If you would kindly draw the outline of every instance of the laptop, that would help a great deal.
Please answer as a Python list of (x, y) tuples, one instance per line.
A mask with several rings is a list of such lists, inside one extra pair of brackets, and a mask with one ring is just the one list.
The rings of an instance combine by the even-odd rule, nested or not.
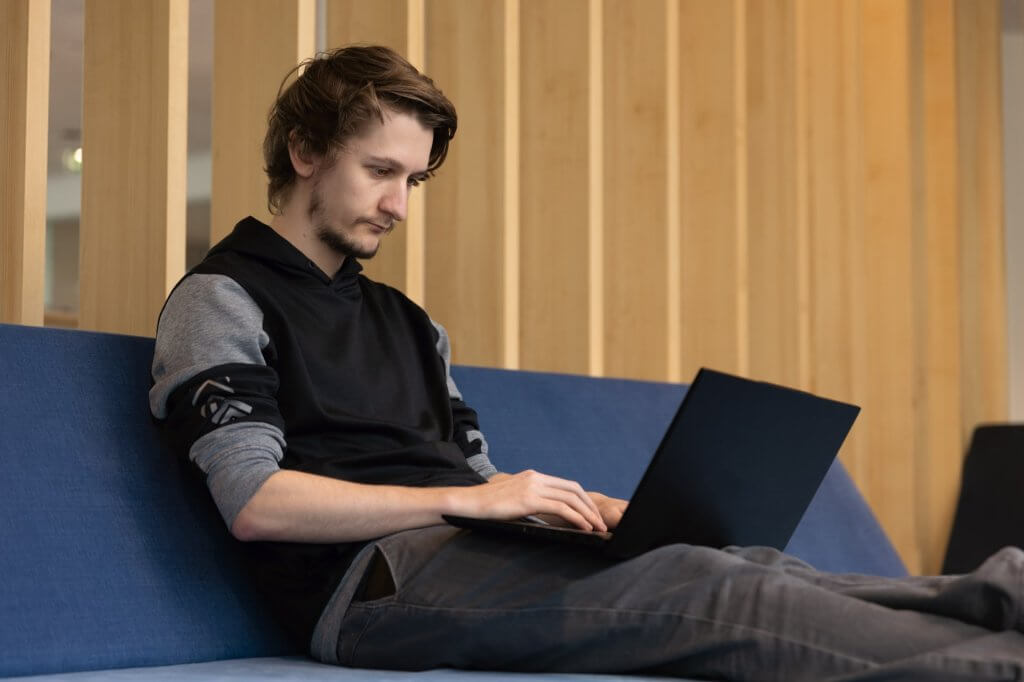
[(794, 389), (702, 368), (697, 374), (664, 435), (614, 532), (599, 532), (548, 525), (536, 520), (497, 520), (445, 515), (446, 522), (471, 530), (589, 546), (618, 558), (632, 557), (662, 545), (678, 543), (716, 547), (762, 545), (784, 550), (860, 411), (859, 407)]

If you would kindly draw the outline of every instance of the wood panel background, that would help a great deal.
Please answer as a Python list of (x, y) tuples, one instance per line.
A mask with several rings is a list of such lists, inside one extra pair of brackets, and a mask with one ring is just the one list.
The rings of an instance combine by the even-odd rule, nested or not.
[(215, 243), (228, 234), (239, 220), (249, 214), (269, 222), (262, 147), (268, 114), (286, 74), (301, 60), (312, 56), (315, 46), (315, 0), (216, 0), (214, 7), (214, 24), (212, 136), (216, 142), (212, 145), (211, 212), (211, 242)]
[(84, 53), (82, 149), (90, 163), (83, 165), (80, 234), (80, 326), (85, 329), (110, 330), (139, 335), (153, 334), (163, 298), (184, 271), (185, 237), (188, 5), (187, 0), (155, 0), (143, 4), (129, 0), (86, 2), (84, 22)]
[(518, 343), (506, 331), (505, 246), (506, 230), (517, 228), (505, 220), (508, 201), (506, 175), (518, 172), (506, 163), (505, 132), (508, 126), (505, 89), (506, 51), (510, 48), (503, 3), (468, 0), (436, 0), (427, 4), (426, 63), (427, 71), (459, 109), (457, 140), (465, 144), (453, 144), (437, 181), (428, 182), (426, 197), (427, 235), (425, 246), (426, 282), (424, 302), (432, 317), (447, 328), (462, 363), (503, 367), (507, 346)]
[(590, 177), (591, 162), (591, 59), (590, 48), (593, 4), (585, 0), (529, 0), (521, 4), (520, 26), (530, 28), (520, 32), (520, 107), (518, 111), (520, 137), (520, 194), (530, 200), (520, 202), (519, 265), (527, 277), (521, 278), (520, 335), (520, 364), (533, 369), (588, 374), (591, 360), (590, 256), (591, 224)]
[[(863, 412), (841, 456), (913, 571), (938, 570), (954, 506), (964, 445), (976, 423), (1005, 419), (1008, 401), (1000, 111), (1000, 3), (996, 0), (460, 0), (327, 0), (327, 45), (380, 41), (399, 50), (433, 77), (460, 109), (459, 131), (444, 169), (420, 191), (407, 224), (397, 229), (367, 272), (408, 292), (449, 329), (460, 363), (662, 380), (686, 380), (702, 365), (776, 381), (862, 404)], [(184, 189), (159, 178), (177, 172), (179, 124), (163, 102), (184, 67), (163, 71), (138, 58), (109, 95), (86, 102), (85, 139), (92, 169), (98, 139), (131, 161), (140, 146), (149, 158), (102, 192), (87, 175), (83, 215), (82, 320), (90, 327), (126, 332), (157, 313), (161, 293), (181, 273), (175, 244)], [(310, 0), (264, 3), (261, 11), (222, 11), (218, 0), (213, 157), (214, 238), (247, 213), (262, 214), (266, 199), (258, 149), (267, 108), (287, 68), (311, 52), (315, 6)], [(116, 55), (102, 56), (95, 36), (112, 45), (144, 43), (161, 54), (180, 37), (179, 0), (140, 5), (125, 0), (119, 20), (88, 22), (97, 61), (85, 74), (121, 68)], [(145, 214), (108, 211), (151, 183), (164, 193)], [(99, 271), (135, 258), (117, 284), (102, 284)], [(29, 173), (29, 162), (5, 160), (5, 172)], [(139, 137), (124, 137), (144, 120), (155, 126)], [(5, 298), (28, 276), (4, 282)], [(132, 40), (110, 32), (128, 25)], [(85, 226), (117, 225), (110, 233)]]
[(0, 155), (0, 321), (39, 325), (43, 323), (46, 198), (47, 121), (48, 115), (50, 0), (11, 0), (0, 5), (0, 110), (0, 140), (4, 141)]

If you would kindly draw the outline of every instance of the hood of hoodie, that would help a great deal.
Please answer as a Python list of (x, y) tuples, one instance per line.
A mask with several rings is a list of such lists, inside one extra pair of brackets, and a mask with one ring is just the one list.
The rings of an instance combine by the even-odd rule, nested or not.
[(322, 286), (328, 286), (340, 292), (349, 290), (357, 285), (357, 277), (363, 268), (356, 258), (348, 256), (333, 277), (325, 273), (306, 255), (271, 227), (250, 215), (238, 223), (231, 233), (210, 249), (206, 257), (233, 252), (257, 259), (291, 278)]

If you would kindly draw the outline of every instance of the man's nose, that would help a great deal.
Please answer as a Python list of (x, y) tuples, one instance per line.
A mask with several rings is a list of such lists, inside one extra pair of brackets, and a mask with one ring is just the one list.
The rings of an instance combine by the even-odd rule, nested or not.
[(400, 182), (389, 186), (388, 190), (382, 198), (380, 206), (381, 210), (391, 216), (394, 220), (399, 221), (405, 220), (407, 216), (409, 187), (405, 182)]

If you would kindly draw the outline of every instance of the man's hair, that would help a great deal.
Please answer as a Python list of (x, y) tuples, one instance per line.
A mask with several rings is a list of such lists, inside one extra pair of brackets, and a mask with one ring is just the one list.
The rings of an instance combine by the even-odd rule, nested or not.
[[(428, 77), (422, 74), (394, 50), (379, 46), (350, 46), (319, 54), (298, 64), (284, 79), (270, 113), (263, 151), (268, 179), (268, 207), (272, 213), (277, 213), (293, 187), (296, 176), (289, 154), (289, 140), (304, 158), (314, 155), (331, 160), (348, 139), (359, 134), (373, 118), (383, 122), (386, 110), (413, 115), (426, 127), (433, 129), (433, 141), (429, 157), (428, 176), (442, 165), (457, 127), (457, 115), (453, 105)], [(302, 72), (291, 85), (284, 86), (294, 74)]]

